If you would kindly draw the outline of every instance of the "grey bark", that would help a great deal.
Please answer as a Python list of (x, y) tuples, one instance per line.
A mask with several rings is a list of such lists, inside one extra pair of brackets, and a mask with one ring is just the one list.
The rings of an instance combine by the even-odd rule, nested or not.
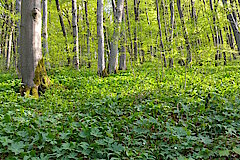
[(137, 45), (138, 41), (138, 37), (137, 35), (138, 31), (139, 15), (139, 10), (140, 0), (134, 0), (134, 7), (135, 19), (135, 23), (134, 38), (134, 60), (137, 61), (138, 55), (138, 43)]
[(77, 16), (77, 0), (72, 0), (72, 21), (73, 35), (74, 45), (73, 49), (74, 55), (74, 60), (73, 62), (76, 69), (79, 70), (79, 44), (78, 44), (79, 42), (78, 37), (79, 39), (78, 35), (78, 31)]
[(105, 70), (105, 66), (104, 49), (104, 39), (103, 22), (103, 0), (98, 0), (97, 3), (97, 27), (98, 43), (98, 73), (100, 77), (105, 76), (104, 74)]
[(178, 10), (180, 17), (181, 22), (184, 36), (186, 46), (188, 54), (187, 58), (187, 62), (190, 63), (192, 62), (192, 58), (191, 47), (189, 41), (188, 34), (185, 24), (183, 13), (181, 7), (181, 0), (177, 0), (177, 4)]
[(13, 28), (12, 26), (9, 34), (8, 44), (7, 47), (7, 51), (6, 66), (7, 70), (11, 69), (10, 68), (11, 56), (12, 47), (13, 33)]
[(128, 35), (130, 43), (130, 48), (129, 46), (130, 50), (131, 60), (133, 57), (133, 47), (134, 49), (132, 41), (131, 27), (129, 14), (128, 9), (128, 4), (127, 0), (125, 0), (125, 7), (127, 19), (128, 31)]
[(48, 51), (49, 53), (48, 48), (48, 37), (47, 26), (48, 14), (47, 5), (48, 7), (47, 3), (48, 5), (48, 0), (42, 0), (43, 6), (42, 4), (43, 8), (43, 13), (42, 17), (43, 25), (43, 33), (42, 31), (43, 38), (43, 54), (44, 56), (48, 56)]
[[(65, 27), (63, 20), (62, 12), (60, 7), (59, 0), (55, 0), (58, 13), (61, 26), (64, 38), (65, 38), (66, 52), (68, 52), (67, 35)], [(70, 65), (70, 57), (68, 57), (68, 65)]]
[(126, 70), (126, 37), (127, 39), (126, 35), (125, 24), (126, 20), (125, 17), (125, 13), (123, 10), (122, 15), (122, 19), (121, 34), (121, 42), (120, 57), (119, 70)]
[(25, 0), (22, 1), (21, 14), (21, 25), (20, 46), (20, 69), (22, 77), (22, 80), (23, 84), (29, 87), (35, 87), (34, 80), (35, 74), (35, 70), (37, 66), (39, 61), (42, 59), (41, 44), (41, 27), (42, 23), (41, 16), (41, 1), (39, 0), (34, 0), (36, 1), (30, 0), (27, 1)]
[(84, 1), (85, 5), (85, 14), (87, 29), (87, 49), (88, 61), (88, 65), (89, 69), (91, 66), (91, 62), (90, 61), (91, 57), (90, 52), (90, 30), (88, 16), (88, 10), (87, 1)]
[[(174, 29), (174, 23), (175, 19), (174, 12), (174, 0), (171, 0), (170, 4), (171, 18), (171, 24), (170, 37), (171, 47), (172, 49), (171, 50), (173, 56), (173, 45), (174, 47), (173, 43)], [(174, 66), (173, 65), (174, 61), (172, 57), (170, 59), (171, 63), (169, 63), (170, 67), (170, 68)]]
[(118, 60), (118, 44), (120, 32), (120, 24), (122, 21), (122, 15), (124, 3), (124, 0), (118, 0), (117, 3), (116, 13), (114, 17), (115, 17), (115, 23), (114, 32), (112, 38), (111, 46), (111, 50), (109, 62), (109, 73), (115, 73), (117, 72)]
[[(240, 56), (240, 31), (239, 31), (237, 19), (236, 14), (234, 11), (235, 10), (231, 10), (233, 11), (227, 14), (227, 18), (229, 21), (231, 25), (234, 35), (238, 50)], [(227, 2), (226, 0), (222, 0), (223, 3), (226, 8), (228, 9)]]

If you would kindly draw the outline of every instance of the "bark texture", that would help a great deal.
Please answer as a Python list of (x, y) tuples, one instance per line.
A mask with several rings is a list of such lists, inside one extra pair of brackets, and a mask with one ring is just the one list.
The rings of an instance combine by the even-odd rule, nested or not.
[(98, 43), (98, 75), (102, 77), (106, 76), (105, 64), (104, 51), (104, 40), (103, 23), (103, 0), (98, 0), (97, 3), (97, 27)]
[(32, 95), (36, 98), (38, 98), (40, 89), (47, 88), (51, 81), (48, 79), (46, 71), (42, 57), (41, 45), (41, 27), (42, 23), (41, 16), (41, 0), (30, 0), (28, 1), (22, 1), (21, 24), (20, 47), (20, 70), (22, 77), (22, 81), (23, 85), (20, 91), (22, 95), (26, 94), (27, 96)]
[(184, 19), (184, 17), (181, 7), (181, 0), (177, 0), (177, 4), (178, 10), (180, 17), (183, 31), (185, 42), (188, 54), (187, 58), (187, 62), (190, 63), (192, 62), (192, 58), (191, 47), (189, 41), (188, 33), (186, 27)]
[(74, 60), (73, 62), (76, 69), (79, 70), (79, 45), (78, 41), (79, 43), (78, 37), (79, 39), (78, 35), (78, 31), (77, 16), (77, 5), (76, 1), (78, 0), (72, 0), (72, 24), (73, 32), (74, 46), (73, 50), (74, 54)]
[(111, 50), (109, 62), (109, 71), (110, 75), (111, 73), (115, 73), (117, 72), (118, 60), (118, 44), (120, 32), (120, 24), (122, 21), (122, 14), (123, 10), (124, 0), (118, 0), (117, 5), (115, 17), (115, 25), (114, 32), (112, 38), (111, 46)]

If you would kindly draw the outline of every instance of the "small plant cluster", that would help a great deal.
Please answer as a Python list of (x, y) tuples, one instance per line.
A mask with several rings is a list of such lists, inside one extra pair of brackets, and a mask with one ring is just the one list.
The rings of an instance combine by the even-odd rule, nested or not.
[(20, 80), (8, 73), (0, 75), (0, 159), (42, 159), (107, 159), (111, 160), (118, 159), (199, 159), (240, 159), (240, 78), (239, 67), (235, 66), (217, 67), (192, 67), (187, 74), (187, 83), (184, 91), (184, 85), (185, 79), (184, 68), (166, 70), (162, 80), (159, 80), (154, 64), (146, 63), (142, 66), (137, 68), (134, 74), (130, 72), (122, 72), (118, 75), (112, 75), (103, 79), (98, 77), (95, 73), (87, 69), (80, 72), (68, 68), (54, 69), (48, 74), (53, 82), (53, 86), (37, 99), (22, 97), (18, 93), (20, 86)]

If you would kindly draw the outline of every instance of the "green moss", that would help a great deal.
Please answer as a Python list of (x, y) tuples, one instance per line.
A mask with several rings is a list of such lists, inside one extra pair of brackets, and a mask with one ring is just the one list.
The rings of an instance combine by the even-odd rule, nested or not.
[(35, 76), (33, 80), (35, 85), (34, 87), (29, 87), (25, 85), (24, 85), (20, 88), (20, 92), (22, 96), (30, 97), (31, 96), (35, 98), (39, 98), (39, 89), (41, 89), (41, 92), (45, 92), (45, 91), (51, 84), (51, 82), (49, 78), (48, 77), (45, 66), (44, 65), (44, 61), (45, 60), (41, 59), (38, 64), (35, 71)]

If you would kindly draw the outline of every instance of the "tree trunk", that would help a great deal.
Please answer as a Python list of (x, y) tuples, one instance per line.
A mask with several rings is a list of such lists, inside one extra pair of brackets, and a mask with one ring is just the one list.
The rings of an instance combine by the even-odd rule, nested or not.
[(41, 1), (39, 0), (31, 1), (27, 1), (23, 0), (22, 3), (21, 24), (20, 47), (20, 70), (22, 77), (22, 81), (23, 85), (20, 91), (22, 95), (28, 95), (26, 96), (32, 95), (36, 98), (40, 97), (39, 96), (39, 91), (47, 88), (50, 84), (50, 80), (48, 79), (42, 56), (41, 45), (41, 18)]
[[(17, 26), (15, 33), (17, 34), (15, 34), (16, 38), (16, 45), (15, 43), (16, 48), (15, 59), (15, 66), (17, 71), (18, 63), (18, 56), (19, 50), (20, 36), (20, 19), (16, 22), (16, 26)], [(21, 0), (16, 0), (16, 12), (17, 16), (19, 14), (21, 14)]]
[(125, 17), (125, 13), (123, 10), (122, 15), (122, 19), (121, 34), (121, 42), (120, 57), (119, 70), (126, 70), (126, 37), (125, 22), (126, 22)]
[(43, 38), (43, 54), (44, 56), (48, 56), (48, 43), (47, 38), (48, 40), (47, 25), (48, 13), (47, 9), (47, 5), (48, 1), (46, 0), (44, 0), (42, 1), (43, 5), (43, 17), (42, 15), (43, 23), (43, 34), (42, 32)]
[[(228, 19), (231, 25), (234, 35), (235, 39), (239, 54), (240, 56), (240, 34), (239, 30), (238, 25), (236, 14), (233, 9), (232, 12), (233, 13), (228, 13), (227, 15), (227, 19)], [(226, 0), (222, 0), (223, 3), (226, 8), (228, 8), (227, 3), (227, 1)]]
[[(174, 23), (175, 19), (174, 12), (174, 0), (171, 0), (170, 4), (171, 18), (171, 25), (170, 36), (171, 48), (172, 56), (173, 56), (173, 47), (174, 47), (173, 43), (174, 29)], [(170, 68), (174, 67), (173, 66), (174, 61), (173, 58), (174, 57), (170, 57), (170, 60), (172, 63), (170, 63), (169, 64)], [(172, 64), (171, 66), (170, 64), (171, 64)]]
[(157, 14), (158, 25), (159, 29), (160, 41), (161, 52), (165, 51), (164, 50), (163, 40), (162, 35), (161, 27), (160, 14), (158, 0), (156, 0)]
[(192, 62), (192, 58), (191, 47), (189, 41), (188, 34), (185, 24), (183, 13), (181, 7), (181, 0), (177, 0), (177, 4), (178, 10), (180, 17), (183, 31), (185, 42), (188, 53), (187, 60), (187, 61), (185, 62), (190, 63)]
[[(64, 38), (65, 38), (66, 52), (68, 53), (69, 52), (68, 49), (67, 39), (67, 35), (65, 27), (63, 20), (62, 12), (59, 4), (59, 0), (55, 0), (57, 8), (58, 13), (61, 26)], [(68, 54), (68, 65), (70, 65), (70, 58)]]
[(125, 7), (127, 19), (128, 31), (129, 38), (130, 44), (131, 45), (130, 48), (130, 54), (132, 60), (133, 58), (133, 47), (134, 49), (132, 41), (131, 28), (130, 19), (128, 9), (128, 4), (127, 0), (125, 0)]
[(91, 58), (90, 51), (90, 30), (88, 16), (88, 12), (87, 1), (84, 1), (85, 5), (85, 14), (87, 29), (87, 47), (88, 61), (88, 68), (92, 67), (91, 66), (91, 61), (90, 63)]
[(9, 70), (10, 69), (11, 55), (12, 47), (13, 33), (13, 27), (11, 27), (11, 30), (10, 30), (8, 42), (7, 51), (6, 65), (6, 69)]
[(138, 44), (138, 39), (137, 35), (138, 31), (139, 15), (139, 8), (140, 0), (134, 0), (134, 7), (135, 19), (135, 23), (134, 38), (134, 60), (137, 61), (138, 55), (138, 46), (137, 42)]
[(124, 0), (118, 0), (117, 5), (115, 18), (115, 23), (116, 23), (114, 28), (114, 32), (112, 38), (111, 46), (111, 50), (109, 62), (109, 73), (112, 74), (110, 73), (115, 73), (117, 72), (118, 60), (118, 44), (120, 32), (120, 24), (122, 21), (122, 15), (124, 3)]
[(72, 22), (73, 34), (74, 46), (73, 50), (74, 54), (74, 60), (73, 62), (76, 69), (79, 70), (79, 46), (78, 41), (79, 43), (78, 38), (78, 31), (77, 16), (77, 5), (76, 0), (72, 0)]
[(98, 74), (101, 78), (102, 77), (106, 76), (105, 64), (104, 51), (104, 40), (103, 23), (103, 0), (98, 0), (97, 3), (97, 27), (98, 43)]

